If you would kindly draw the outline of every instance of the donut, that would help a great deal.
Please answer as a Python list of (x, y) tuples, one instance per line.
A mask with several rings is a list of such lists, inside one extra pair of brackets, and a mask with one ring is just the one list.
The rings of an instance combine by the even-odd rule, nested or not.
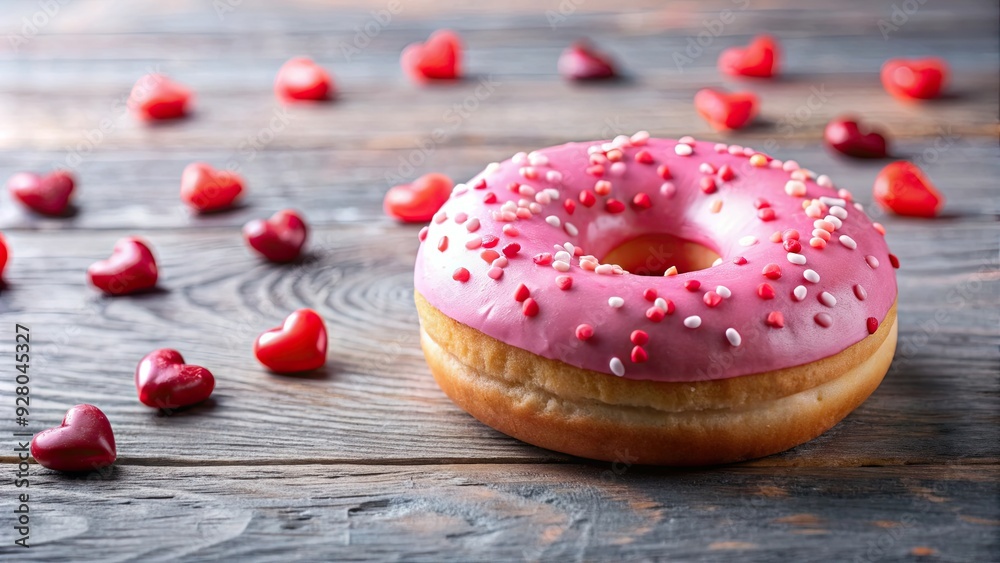
[(421, 232), (413, 279), (422, 348), (434, 379), (454, 403), (488, 426), (535, 446), (591, 459), (655, 465), (712, 465), (756, 458), (784, 451), (821, 435), (861, 404), (878, 387), (892, 360), (897, 339), (895, 257), (889, 253), (882, 226), (873, 222), (846, 189), (836, 190), (829, 177), (739, 145), (654, 138), (641, 132), (607, 141), (572, 143), (516, 155), (455, 186), (450, 197)]

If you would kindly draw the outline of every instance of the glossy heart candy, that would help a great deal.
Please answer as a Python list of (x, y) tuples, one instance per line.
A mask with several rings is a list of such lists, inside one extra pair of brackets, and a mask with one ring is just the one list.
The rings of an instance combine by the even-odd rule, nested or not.
[(243, 227), (243, 235), (246, 241), (253, 249), (266, 258), (274, 262), (288, 262), (296, 259), (300, 254), (307, 237), (307, 226), (303, 219), (293, 210), (283, 210), (276, 213), (269, 219), (256, 219), (249, 222)]
[(412, 183), (393, 187), (387, 193), (384, 200), (384, 210), (388, 215), (405, 222), (428, 222), (450, 196), (453, 184), (450, 178), (442, 174), (436, 173), (431, 173), (420, 177)]
[(111, 256), (107, 259), (92, 264), (87, 271), (90, 283), (109, 295), (121, 295), (133, 293), (153, 288), (157, 283), (158, 271), (155, 259), (149, 247), (137, 237), (127, 237), (119, 240), (115, 245)]
[(140, 401), (147, 406), (164, 409), (172, 409), (195, 404), (208, 398), (214, 390), (215, 382), (213, 374), (205, 368), (184, 363), (184, 359), (178, 351), (171, 349), (158, 349), (145, 356), (140, 362), (135, 373), (135, 383)]
[(778, 73), (779, 53), (777, 42), (772, 36), (762, 35), (754, 38), (747, 47), (732, 47), (723, 51), (718, 60), (718, 67), (721, 72), (728, 75), (764, 78), (770, 78)]
[(8, 261), (9, 257), (9, 251), (7, 246), (6, 241), (2, 234), (0, 234), (0, 277), (2, 277), (4, 271)]
[(327, 71), (308, 58), (302, 57), (296, 57), (286, 62), (280, 69), (277, 75), (274, 86), (275, 93), (280, 100), (287, 101), (319, 101), (333, 98), (335, 94), (335, 87)]
[(317, 369), (325, 365), (327, 348), (327, 332), (323, 319), (311, 309), (299, 309), (286, 318), (282, 326), (263, 333), (256, 340), (254, 346), (254, 354), (261, 363), (272, 371), (278, 373), (294, 373)]
[(899, 161), (888, 164), (878, 175), (873, 188), (874, 199), (883, 208), (900, 215), (918, 217), (934, 217), (939, 211), (944, 202), (943, 196), (939, 193), (917, 166), (907, 161)]
[(103, 412), (95, 406), (81, 403), (68, 410), (62, 422), (61, 426), (45, 430), (35, 435), (31, 442), (30, 449), (32, 457), (42, 466), (54, 470), (70, 472), (91, 471), (111, 465), (116, 460), (116, 445), (110, 422)]
[(615, 63), (606, 55), (595, 50), (586, 43), (579, 42), (564, 50), (558, 60), (558, 70), (564, 78), (581, 81), (609, 79), (616, 76)]
[(134, 86), (127, 101), (127, 105), (130, 110), (137, 118), (148, 121), (176, 119), (186, 115), (191, 97), (191, 92), (185, 87), (160, 74), (153, 73), (141, 77)]
[(214, 212), (230, 208), (241, 195), (244, 188), (243, 180), (238, 174), (225, 170), (217, 170), (208, 164), (200, 162), (196, 162), (188, 165), (183, 172), (181, 182), (181, 198), (183, 202), (199, 213)]
[(848, 117), (831, 120), (827, 125), (824, 131), (824, 139), (830, 147), (845, 155), (860, 158), (885, 158), (888, 153), (887, 140), (883, 135), (875, 130), (868, 128), (868, 132), (863, 132), (862, 127), (856, 119)]
[(698, 91), (694, 100), (696, 111), (714, 128), (718, 130), (728, 130), (742, 128), (750, 122), (756, 113), (757, 105), (757, 99), (754, 94), (747, 92), (727, 93), (713, 89), (708, 88)]
[(451, 80), (459, 78), (461, 74), (462, 45), (458, 35), (449, 30), (440, 30), (433, 33), (426, 42), (411, 44), (404, 49), (401, 55), (401, 65), (405, 73), (409, 75), (414, 81), (421, 82), (432, 80)]
[(895, 97), (903, 100), (924, 99), (930, 99), (939, 97), (945, 84), (949, 70), (947, 63), (941, 58), (926, 58), (909, 60), (903, 59), (889, 59), (883, 66), (881, 70), (881, 81), (886, 91)]
[(11, 177), (7, 185), (12, 196), (27, 207), (40, 214), (52, 216), (59, 216), (64, 214), (69, 204), (75, 185), (73, 176), (67, 171), (58, 170), (44, 176), (28, 172), (18, 173)]

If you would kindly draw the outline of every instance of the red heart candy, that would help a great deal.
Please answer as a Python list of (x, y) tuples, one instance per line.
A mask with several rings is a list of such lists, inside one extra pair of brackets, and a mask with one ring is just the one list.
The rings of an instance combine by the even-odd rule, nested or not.
[(420, 177), (412, 183), (393, 187), (387, 193), (384, 199), (384, 210), (388, 215), (405, 222), (429, 222), (450, 196), (453, 185), (451, 179), (440, 173), (431, 173)]
[(761, 35), (754, 38), (747, 47), (732, 47), (725, 50), (720, 54), (718, 61), (718, 68), (722, 73), (733, 76), (741, 76), (765, 78), (769, 78), (777, 74), (778, 67), (779, 53), (777, 42), (773, 37), (766, 35)]
[(586, 43), (580, 42), (565, 49), (560, 56), (558, 62), (558, 70), (566, 78), (572, 80), (599, 80), (612, 78), (616, 76), (615, 63), (606, 55), (595, 50)]
[(32, 457), (42, 466), (54, 470), (71, 472), (96, 470), (112, 464), (116, 458), (116, 445), (110, 422), (102, 411), (95, 406), (81, 403), (68, 410), (60, 426), (45, 430), (35, 435), (31, 442), (30, 449)]
[(434, 32), (426, 42), (410, 44), (401, 53), (401, 65), (403, 69), (414, 81), (421, 82), (432, 80), (448, 80), (457, 79), (461, 73), (460, 69), (462, 50), (462, 45), (458, 35), (449, 30), (440, 30)]
[(869, 133), (862, 133), (860, 123), (852, 117), (842, 117), (829, 122), (824, 131), (824, 138), (828, 145), (839, 152), (849, 156), (860, 158), (886, 158), (888, 151), (886, 138), (879, 132), (869, 129)]
[(238, 174), (225, 170), (217, 170), (205, 163), (197, 162), (188, 165), (183, 172), (181, 180), (181, 200), (199, 213), (219, 211), (231, 207), (241, 194), (244, 188), (242, 179)]
[(108, 259), (96, 262), (89, 267), (87, 273), (91, 284), (110, 295), (123, 295), (149, 289), (155, 286), (158, 278), (158, 271), (154, 256), (148, 246), (137, 237), (122, 238), (115, 244), (112, 254)]
[(8, 261), (9, 255), (9, 251), (5, 239), (1, 233), (0, 236), (0, 277), (2, 277), (5, 268)]
[(247, 243), (255, 250), (269, 260), (276, 262), (288, 262), (297, 258), (300, 254), (307, 237), (307, 226), (303, 219), (293, 210), (283, 210), (276, 213), (270, 218), (265, 220), (257, 219), (250, 221), (243, 228), (243, 235)]
[(701, 116), (714, 128), (718, 130), (738, 129), (748, 124), (756, 114), (757, 98), (753, 93), (747, 92), (728, 93), (709, 88), (697, 92), (694, 101), (696, 109)]
[(949, 70), (947, 63), (942, 58), (908, 59), (889, 59), (881, 68), (881, 79), (884, 89), (893, 96), (904, 100), (936, 98), (940, 95), (946, 81)]
[(334, 97), (335, 93), (335, 87), (327, 71), (308, 58), (302, 57), (297, 57), (289, 60), (281, 67), (277, 75), (274, 86), (275, 92), (278, 98), (284, 101), (306, 100), (319, 101)]
[(26, 206), (36, 212), (44, 215), (57, 216), (64, 214), (70, 200), (75, 184), (73, 176), (67, 171), (57, 170), (45, 176), (41, 176), (28, 172), (18, 173), (11, 177), (7, 184), (9, 190), (12, 196)]
[(327, 332), (323, 319), (311, 309), (299, 309), (287, 317), (282, 326), (260, 334), (253, 345), (256, 358), (265, 366), (276, 373), (293, 373), (317, 369), (325, 365), (327, 348)]
[(918, 167), (907, 161), (898, 161), (889, 164), (877, 175), (873, 190), (875, 201), (885, 209), (900, 215), (918, 217), (935, 217), (943, 204), (943, 198)]
[(127, 101), (127, 106), (138, 119), (150, 121), (174, 119), (182, 117), (187, 114), (187, 107), (191, 97), (191, 92), (185, 87), (171, 80), (162, 74), (146, 74), (138, 80), (134, 86)]
[(147, 406), (164, 409), (172, 409), (190, 405), (203, 401), (211, 395), (215, 386), (215, 379), (210, 371), (200, 366), (185, 364), (182, 356), (178, 351), (171, 349), (158, 349), (145, 356), (139, 363), (135, 373), (135, 383), (140, 401)]

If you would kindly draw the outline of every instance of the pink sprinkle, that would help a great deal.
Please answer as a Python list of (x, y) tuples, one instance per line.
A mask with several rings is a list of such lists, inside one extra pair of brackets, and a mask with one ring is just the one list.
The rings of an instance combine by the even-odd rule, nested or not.
[(733, 263), (737, 265), (744, 265), (748, 263), (747, 259), (743, 256), (739, 256), (733, 259)]
[(470, 279), (471, 275), (469, 271), (465, 267), (460, 267), (454, 271), (453, 276), (452, 276), (454, 280), (464, 283)]
[(487, 273), (490, 278), (497, 280), (501, 278), (503, 274), (503, 269), (498, 267), (491, 267)]
[(815, 315), (814, 318), (815, 322), (820, 326), (826, 328), (832, 326), (833, 322), (832, 316), (824, 312), (822, 312)]
[(770, 208), (763, 208), (758, 210), (757, 215), (759, 219), (766, 222), (772, 221), (776, 219), (776, 215), (774, 209)]
[(586, 341), (593, 337), (594, 333), (594, 328), (587, 324), (580, 324), (576, 329), (575, 334), (578, 339), (582, 341)]
[(552, 261), (553, 258), (551, 253), (541, 253), (533, 256), (533, 261), (538, 265), (543, 265), (541, 266), (549, 265)]
[(470, 250), (474, 250), (480, 248), (482, 245), (482, 237), (472, 237), (465, 243), (465, 247)]
[(864, 301), (867, 297), (867, 291), (859, 284), (855, 284), (853, 287), (853, 291), (856, 297), (860, 301)]
[(572, 288), (573, 282), (573, 278), (569, 276), (565, 275), (560, 275), (555, 278), (555, 283), (561, 290), (566, 291)]
[(512, 237), (516, 237), (520, 234), (518, 230), (513, 224), (505, 224), (502, 230), (505, 235)]
[(454, 221), (458, 224), (460, 224), (465, 223), (468, 218), (467, 214), (463, 212), (459, 212), (454, 218)]
[(884, 226), (880, 223), (874, 221), (873, 226), (876, 230), (877, 231), (884, 236), (886, 234), (886, 230)]
[(723, 298), (719, 294), (714, 291), (710, 290), (703, 295), (703, 300), (706, 305), (711, 308), (715, 307), (721, 303)]
[(814, 248), (821, 249), (825, 248), (827, 245), (827, 241), (822, 238), (816, 237), (810, 238), (810, 246)]
[(783, 314), (779, 311), (771, 311), (767, 316), (765, 321), (767, 325), (776, 328), (784, 328), (784, 319)]
[(423, 227), (422, 227), (418, 234), (418, 238), (420, 242), (421, 242), (425, 241), (429, 230), (429, 227), (425, 226)]
[(448, 237), (446, 236), (442, 236), (438, 243), (437, 247), (439, 251), (443, 252), (447, 250), (448, 246)]
[(473, 232), (477, 231), (480, 227), (480, 221), (474, 217), (473, 219), (469, 220), (465, 225), (468, 232)]
[(782, 241), (795, 240), (800, 240), (800, 235), (798, 231), (794, 229), (787, 229), (782, 232)]
[(664, 182), (660, 187), (660, 194), (666, 198), (672, 198), (676, 193), (676, 186), (671, 182)]
[(879, 262), (877, 258), (871, 255), (868, 255), (864, 258), (871, 269), (875, 269), (879, 267)]

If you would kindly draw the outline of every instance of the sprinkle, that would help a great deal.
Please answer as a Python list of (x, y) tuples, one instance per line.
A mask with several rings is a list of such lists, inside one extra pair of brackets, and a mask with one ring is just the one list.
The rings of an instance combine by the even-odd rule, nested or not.
[(833, 188), (833, 183), (831, 179), (828, 175), (821, 175), (817, 177), (816, 182), (819, 186), (829, 188)]
[(610, 181), (604, 180), (600, 180), (595, 183), (594, 192), (598, 195), (608, 195), (612, 189), (612, 185)]
[(625, 374), (625, 369), (623, 364), (621, 360), (617, 357), (613, 357), (610, 361), (609, 365), (611, 370), (613, 374), (620, 377)]
[(759, 197), (754, 199), (753, 205), (755, 209), (760, 209), (764, 208), (771, 207), (771, 205), (764, 197)]
[(547, 166), (549, 162), (548, 158), (544, 155), (540, 153), (534, 151), (528, 154), (528, 163), (533, 166)]
[(825, 248), (827, 244), (825, 240), (821, 238), (817, 237), (812, 237), (809, 242), (810, 246), (814, 248), (821, 249)]
[(731, 345), (734, 347), (739, 347), (742, 341), (741, 336), (737, 330), (731, 327), (726, 329), (726, 337)]
[(819, 219), (823, 214), (822, 208), (818, 205), (814, 204), (808, 204), (804, 210), (807, 216), (811, 217), (809, 218)]
[(855, 284), (853, 287), (853, 291), (856, 297), (860, 301), (864, 301), (867, 297), (867, 291), (859, 284)]
[(525, 316), (530, 317), (535, 317), (539, 311), (539, 307), (536, 301), (532, 298), (528, 297), (523, 303), (522, 312)]
[(624, 152), (616, 148), (607, 151), (605, 156), (607, 157), (609, 161), (614, 162), (618, 162), (622, 160), (624, 156)]
[(749, 235), (740, 238), (738, 242), (740, 246), (747, 247), (757, 244), (758, 240), (755, 236)]
[(675, 147), (675, 153), (679, 156), (689, 156), (694, 152), (691, 146), (684, 144), (677, 144)]
[(613, 308), (620, 308), (624, 306), (624, 298), (613, 296), (608, 299), (608, 304)]
[(517, 243), (509, 243), (502, 248), (502, 252), (506, 257), (511, 258), (517, 255), (517, 253), (521, 250), (521, 246)]
[(634, 159), (637, 163), (649, 165), (654, 163), (654, 160), (652, 154), (645, 150), (640, 150), (635, 154)]
[(832, 205), (834, 206), (830, 206), (829, 212), (832, 216), (836, 217), (842, 221), (847, 219), (848, 215), (847, 210), (843, 207), (836, 205)]
[(742, 155), (744, 150), (744, 146), (734, 144), (728, 147), (727, 152), (732, 155)]
[(591, 192), (587, 190), (580, 191), (580, 193), (578, 198), (582, 205), (589, 208), (593, 206), (596, 202), (596, 196)]
[(470, 250), (474, 250), (480, 248), (482, 245), (482, 237), (474, 236), (465, 243), (465, 247)]
[(541, 205), (547, 205), (551, 203), (552, 198), (549, 193), (545, 191), (541, 191), (534, 195), (535, 202)]
[(713, 201), (709, 211), (714, 214), (715, 214), (720, 212), (723, 206), (723, 201), (718, 199)]
[(774, 231), (769, 237), (770, 242), (778, 243), (782, 242), (781, 233), (780, 231)]
[(784, 187), (786, 194), (793, 197), (805, 197), (807, 190), (805, 183), (799, 180), (789, 180)]
[(601, 275), (611, 275), (614, 273), (614, 269), (613, 265), (609, 264), (602, 264), (597, 266), (594, 270), (597, 273)]
[(675, 310), (675, 305), (671, 300), (659, 297), (654, 301), (654, 306), (661, 311), (666, 314), (672, 314)]
[(603, 177), (605, 169), (603, 165), (599, 164), (595, 164), (590, 166), (586, 170), (587, 174), (597, 177)]
[(571, 269), (571, 265), (567, 262), (561, 261), (554, 261), (551, 266), (556, 270), (560, 272), (567, 272)]
[(661, 322), (665, 316), (665, 312), (654, 306), (647, 309), (645, 314), (648, 319), (653, 322)]
[(899, 269), (900, 267), (900, 263), (898, 259), (895, 255), (890, 253), (889, 256), (888, 254), (890, 263), (894, 269)]
[(523, 184), (518, 187), (518, 192), (521, 196), (530, 198), (531, 197), (535, 197), (536, 193), (535, 189), (528, 185)]
[(732, 181), (735, 177), (735, 173), (731, 167), (727, 164), (723, 164), (720, 168), (718, 173), (719, 179), (725, 182)]
[(500, 256), (499, 252), (492, 250), (484, 250), (480, 255), (481, 257), (486, 263), (491, 264)]
[(564, 275), (560, 275), (555, 278), (555, 282), (557, 286), (560, 289), (564, 291), (571, 289), (573, 282), (573, 278), (569, 276)]
[(660, 187), (660, 194), (669, 199), (673, 197), (676, 193), (676, 186), (671, 182), (664, 182)]
[(835, 306), (837, 302), (835, 296), (829, 293), (824, 291), (819, 296), (819, 301), (824, 305), (831, 308)]
[(425, 226), (420, 229), (420, 230), (418, 234), (418, 238), (420, 242), (421, 242), (425, 241), (429, 230), (429, 227)]
[(470, 279), (471, 275), (467, 269), (463, 267), (460, 267), (453, 272), (453, 279), (462, 283), (466, 282)]
[[(803, 265), (807, 263), (807, 260), (805, 256), (801, 254), (789, 252), (785, 255), (788, 261), (793, 264), (799, 265)], [(789, 241), (797, 244), (799, 243), (796, 241)]]
[(612, 175), (617, 176), (622, 176), (626, 170), (626, 166), (624, 162), (613, 162), (610, 167), (610, 171)]
[(697, 291), (701, 285), (700, 281), (696, 280), (688, 280), (684, 282), (684, 288), (692, 292)]
[(645, 363), (648, 359), (648, 355), (644, 349), (640, 346), (636, 345), (632, 350), (630, 358), (633, 363)]
[(823, 229), (813, 229), (812, 236), (817, 238), (821, 238), (824, 242), (828, 242), (831, 238), (830, 232)]
[(444, 210), (440, 210), (442, 211), (437, 212), (433, 217), (434, 222), (440, 224), (447, 220), (447, 214)]
[(630, 142), (635, 146), (644, 146), (650, 138), (650, 133), (646, 131), (642, 130), (637, 132), (630, 137)]
[(825, 220), (821, 220), (817, 219), (813, 224), (816, 229), (822, 229), (832, 233), (837, 228), (832, 222)]
[(716, 170), (712, 164), (707, 162), (702, 162), (699, 166), (699, 171), (703, 174), (714, 174)]
[(448, 237), (446, 236), (442, 236), (439, 240), (437, 247), (439, 251), (443, 252), (447, 250), (448, 246)]
[(565, 232), (571, 236), (577, 236), (579, 233), (578, 228), (573, 224), (567, 221), (563, 225)]
[(647, 343), (649, 339), (648, 333), (642, 330), (637, 329), (632, 332), (630, 336), (630, 341), (636, 345), (641, 346)]
[(493, 235), (485, 235), (481, 237), (482, 245), (485, 248), (492, 248), (496, 246), (499, 242), (499, 238)]
[(803, 285), (797, 285), (793, 290), (793, 297), (798, 301), (804, 300), (807, 295), (808, 289)]
[(702, 192), (706, 194), (711, 194), (717, 192), (717, 186), (714, 178), (707, 176), (702, 176), (699, 181), (699, 185)]
[(533, 256), (533, 261), (538, 265), (543, 265), (541, 266), (547, 265), (551, 263), (553, 258), (550, 253), (541, 253)]
[(711, 290), (703, 294), (703, 300), (706, 305), (711, 308), (715, 307), (721, 303), (723, 299), (717, 292)]
[(739, 256), (733, 259), (733, 263), (737, 265), (744, 265), (748, 263), (747, 259), (743, 256)]
[(524, 152), (518, 152), (513, 156), (511, 160), (516, 164), (523, 164), (527, 162), (527, 154)]
[(795, 229), (787, 229), (782, 232), (782, 241), (795, 240), (799, 240), (800, 236), (799, 232)]
[(664, 271), (664, 276), (667, 277), (674, 276), (678, 275), (679, 272), (676, 266), (671, 266)]
[(829, 213), (824, 219), (826, 221), (834, 225), (835, 230), (842, 228), (843, 222), (837, 217)]
[(873, 226), (875, 229), (877, 231), (884, 236), (886, 234), (886, 230), (884, 226), (880, 223), (876, 222), (873, 222)]
[(780, 268), (777, 264), (771, 263), (765, 266), (762, 271), (762, 274), (766, 277), (773, 280), (778, 280), (781, 276), (781, 272)]
[(767, 157), (761, 154), (755, 154), (750, 157), (749, 161), (752, 167), (764, 167), (768, 165)]
[(730, 289), (722, 285), (717, 286), (715, 291), (723, 298), (727, 299), (731, 297), (732, 293)]
[(622, 212), (626, 209), (624, 203), (612, 198), (608, 198), (605, 203), (605, 209), (608, 213), (615, 214)]
[(771, 311), (767, 316), (765, 321), (767, 325), (776, 328), (784, 328), (784, 319), (783, 314), (779, 311)]
[(571, 215), (575, 212), (576, 206), (576, 202), (570, 198), (566, 198), (563, 203), (564, 209), (566, 210), (567, 214)]
[(757, 293), (760, 298), (765, 300), (769, 300), (774, 298), (776, 294), (772, 286), (765, 282), (760, 284), (757, 288)]
[(819, 199), (821, 203), (827, 206), (838, 206), (842, 207), (847, 205), (847, 201), (844, 199), (825, 196), (821, 196)]
[(551, 216), (546, 217), (545, 221), (550, 225), (557, 228), (561, 226), (560, 218), (554, 215), (549, 215)]
[(842, 235), (838, 238), (841, 244), (849, 249), (853, 250), (857, 248), (857, 243), (850, 236), (846, 235)]
[(714, 146), (714, 150), (718, 153), (722, 154), (727, 152), (728, 147), (726, 144), (722, 143), (716, 143)]
[(760, 220), (766, 222), (772, 221), (776, 219), (776, 215), (773, 208), (763, 208), (758, 210), (757, 215)]
[(495, 193), (491, 192), (487, 192), (484, 194), (483, 201), (484, 203), (488, 204), (497, 203), (497, 197)]
[(875, 257), (871, 255), (868, 255), (864, 258), (871, 269), (875, 269), (879, 267), (879, 262), (876, 257)]
[(579, 324), (575, 331), (575, 334), (578, 339), (582, 341), (586, 341), (590, 339), (594, 334), (594, 328), (587, 324)]
[(800, 168), (799, 164), (794, 160), (789, 160), (784, 162), (782, 169), (787, 172), (792, 172), (790, 171), (796, 170)]
[(822, 312), (815, 315), (814, 318), (815, 322), (822, 327), (827, 328), (833, 325), (833, 319), (828, 313)]
[(649, 195), (645, 193), (640, 192), (634, 196), (632, 202), (635, 207), (641, 210), (643, 210), (651, 208), (653, 204)]
[(700, 317), (696, 315), (688, 317), (684, 319), (683, 323), (685, 327), (692, 329), (696, 329), (700, 326), (702, 321)]
[(487, 273), (490, 278), (497, 280), (503, 275), (503, 269), (498, 267), (491, 267)]
[(507, 267), (508, 261), (506, 257), (500, 256), (494, 260), (491, 264), (491, 266), (502, 268)]
[(672, 173), (667, 165), (661, 165), (657, 167), (657, 173), (662, 179), (667, 180), (672, 179)]
[(869, 317), (866, 321), (866, 326), (869, 334), (874, 334), (878, 329), (879, 323), (877, 318), (873, 317)]
[(723, 261), (721, 257), (720, 257), (713, 261), (713, 262), (711, 266), (714, 267), (719, 265), (723, 263)]
[(563, 178), (562, 173), (556, 170), (550, 170), (546, 172), (546, 180), (550, 183), (556, 184), (560, 184)]
[(808, 269), (803, 272), (803, 278), (808, 281), (812, 283), (817, 283), (820, 281), (820, 277), (818, 273), (811, 269)]

